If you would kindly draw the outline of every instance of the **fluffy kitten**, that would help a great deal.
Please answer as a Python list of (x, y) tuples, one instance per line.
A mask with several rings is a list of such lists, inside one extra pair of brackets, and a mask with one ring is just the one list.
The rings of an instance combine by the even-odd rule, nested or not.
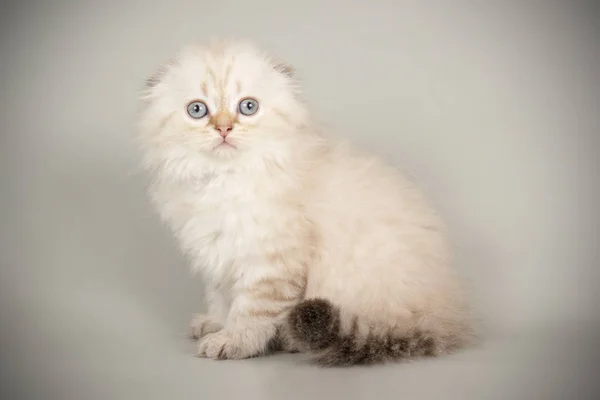
[(143, 97), (140, 136), (146, 164), (153, 178), (150, 194), (161, 216), (172, 229), (183, 249), (206, 282), (208, 313), (192, 319), (192, 335), (199, 340), (199, 355), (213, 359), (237, 359), (263, 355), (274, 348), (314, 353), (320, 365), (346, 365), (372, 363), (446, 353), (465, 345), (472, 334), (462, 288), (449, 263), (449, 253), (441, 222), (413, 184), (388, 165), (341, 142), (326, 138), (315, 126), (302, 99), (292, 69), (247, 42), (217, 41), (186, 47), (149, 79)]

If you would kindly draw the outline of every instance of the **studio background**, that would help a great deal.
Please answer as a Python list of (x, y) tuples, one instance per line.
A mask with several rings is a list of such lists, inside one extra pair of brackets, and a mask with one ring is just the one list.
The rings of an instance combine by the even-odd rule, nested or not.
[[(600, 16), (594, 2), (562, 1), (293, 1), (259, 0), (183, 1), (53, 1), (4, 1), (0, 15), (0, 339), (1, 357), (0, 390), (3, 399), (93, 399), (284, 398), (537, 399), (598, 398), (599, 386), (592, 378), (599, 361), (600, 314), (596, 308), (599, 300), (598, 151), (600, 147)], [(319, 370), (287, 355), (242, 361), (215, 362), (193, 358), (194, 344), (184, 339), (190, 315), (203, 309), (201, 282), (192, 276), (171, 235), (148, 203), (134, 138), (139, 91), (144, 79), (182, 45), (216, 35), (250, 38), (294, 64), (316, 116), (338, 134), (355, 140), (414, 176), (450, 225), (459, 270), (469, 280), (474, 301), (485, 321), (485, 340), (481, 346), (445, 359), (365, 369)]]

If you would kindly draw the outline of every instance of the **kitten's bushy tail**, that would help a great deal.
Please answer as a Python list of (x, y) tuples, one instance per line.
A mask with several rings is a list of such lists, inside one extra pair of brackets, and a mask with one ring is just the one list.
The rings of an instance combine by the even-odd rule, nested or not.
[(317, 355), (315, 360), (319, 365), (331, 367), (336, 366), (349, 366), (359, 364), (375, 364), (402, 359), (437, 355), (443, 347), (439, 339), (418, 330), (414, 330), (401, 337), (396, 337), (389, 334), (384, 336), (366, 335), (360, 335), (358, 331), (358, 319), (354, 320), (353, 329), (348, 333), (341, 332), (340, 315), (340, 310), (327, 300), (317, 298), (302, 301), (291, 310), (287, 321), (289, 332), (293, 340)]

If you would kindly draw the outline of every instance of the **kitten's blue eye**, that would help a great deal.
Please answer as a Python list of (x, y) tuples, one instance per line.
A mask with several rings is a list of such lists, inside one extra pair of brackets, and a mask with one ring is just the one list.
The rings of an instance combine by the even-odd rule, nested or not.
[(239, 110), (241, 114), (248, 116), (255, 114), (258, 110), (259, 106), (258, 102), (254, 99), (250, 98), (247, 98), (239, 102)]
[(193, 101), (188, 105), (187, 110), (187, 111), (190, 116), (191, 117), (195, 119), (200, 119), (204, 117), (208, 114), (208, 108), (204, 102), (200, 101)]

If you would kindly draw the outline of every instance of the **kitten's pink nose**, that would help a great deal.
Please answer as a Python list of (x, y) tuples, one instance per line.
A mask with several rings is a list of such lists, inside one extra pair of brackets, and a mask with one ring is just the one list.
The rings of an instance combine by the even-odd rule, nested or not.
[(225, 124), (223, 125), (215, 125), (215, 128), (220, 134), (223, 138), (227, 137), (230, 132), (231, 132), (233, 127), (232, 126), (231, 124)]
[(215, 130), (217, 130), (223, 138), (227, 137), (232, 130), (233, 129), (233, 125), (235, 121), (234, 117), (227, 111), (221, 110), (212, 118), (211, 122)]

